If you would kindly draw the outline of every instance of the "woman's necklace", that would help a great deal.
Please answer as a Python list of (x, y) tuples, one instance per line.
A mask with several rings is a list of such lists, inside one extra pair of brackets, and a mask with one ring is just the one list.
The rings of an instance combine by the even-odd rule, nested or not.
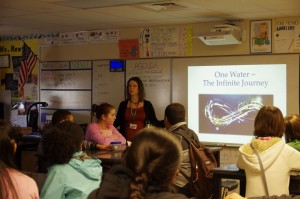
[(135, 105), (137, 105), (139, 103), (139, 99), (137, 102), (133, 102), (130, 98), (130, 103), (131, 103)]
[[(133, 121), (135, 121), (135, 119), (138, 107), (139, 103), (139, 101), (136, 103), (135, 103), (130, 100), (130, 109), (132, 120)], [(133, 112), (132, 105), (132, 104), (136, 105), (136, 107)]]

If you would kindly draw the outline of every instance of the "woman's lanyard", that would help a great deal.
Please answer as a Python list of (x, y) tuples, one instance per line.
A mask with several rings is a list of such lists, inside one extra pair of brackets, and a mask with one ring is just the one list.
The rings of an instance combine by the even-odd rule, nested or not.
[[(133, 103), (130, 99), (130, 110), (132, 122), (134, 122), (136, 118), (137, 108), (138, 110), (139, 100), (137, 103)], [(132, 104), (136, 104), (136, 108), (133, 112), (132, 106)]]

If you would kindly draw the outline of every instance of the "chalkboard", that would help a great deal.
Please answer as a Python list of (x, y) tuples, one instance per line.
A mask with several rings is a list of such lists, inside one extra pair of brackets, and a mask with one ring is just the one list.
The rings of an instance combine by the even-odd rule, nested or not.
[(91, 70), (44, 70), (42, 71), (41, 72), (41, 89), (91, 89)]
[(49, 104), (47, 108), (62, 109), (90, 109), (91, 107), (91, 91), (84, 91), (76, 90), (72, 91), (68, 90), (67, 91), (61, 90), (41, 90), (41, 101), (45, 101)]
[(145, 87), (146, 99), (150, 101), (153, 105), (156, 113), (157, 118), (161, 120), (164, 116), (164, 111), (166, 107), (171, 101), (171, 58), (165, 59), (147, 59), (131, 60), (127, 60), (126, 65), (126, 81), (134, 76), (140, 77), (143, 82)]
[(124, 72), (110, 72), (109, 64), (109, 60), (106, 60), (102, 61), (94, 61), (93, 64), (93, 94), (92, 103), (95, 104), (100, 104), (104, 102), (110, 103), (112, 105), (116, 107), (116, 109), (118, 108), (119, 104), (123, 99), (124, 101), (125, 77), (124, 78), (125, 74)]

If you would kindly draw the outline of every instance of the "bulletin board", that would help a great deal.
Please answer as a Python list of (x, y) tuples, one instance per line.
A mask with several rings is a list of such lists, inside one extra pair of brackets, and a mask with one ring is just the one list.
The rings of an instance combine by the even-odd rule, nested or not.
[(145, 89), (145, 99), (150, 101), (153, 105), (158, 119), (161, 120), (164, 118), (164, 111), (166, 107), (171, 101), (171, 61), (170, 57), (165, 59), (147, 59), (127, 60), (126, 65), (126, 81), (132, 77), (135, 76), (139, 77), (143, 81)]

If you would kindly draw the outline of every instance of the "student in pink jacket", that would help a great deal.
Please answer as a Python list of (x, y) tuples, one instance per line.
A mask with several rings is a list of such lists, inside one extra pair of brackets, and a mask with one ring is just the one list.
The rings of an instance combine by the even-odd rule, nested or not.
[(16, 169), (14, 161), (14, 154), (16, 150), (17, 145), (16, 144), (15, 139), (18, 135), (18, 133), (14, 127), (12, 127), (10, 123), (0, 120), (0, 198), (11, 199), (39, 199), (39, 193), (38, 188), (36, 183), (33, 179), (26, 175)]
[(121, 144), (126, 144), (126, 140), (118, 131), (113, 125), (114, 122), (116, 118), (116, 112), (115, 107), (107, 103), (104, 103), (99, 105), (93, 104), (92, 107), (92, 111), (98, 120), (89, 124), (86, 131), (86, 135), (85, 139), (88, 141), (94, 142), (103, 145), (110, 145), (111, 142), (121, 142)]

